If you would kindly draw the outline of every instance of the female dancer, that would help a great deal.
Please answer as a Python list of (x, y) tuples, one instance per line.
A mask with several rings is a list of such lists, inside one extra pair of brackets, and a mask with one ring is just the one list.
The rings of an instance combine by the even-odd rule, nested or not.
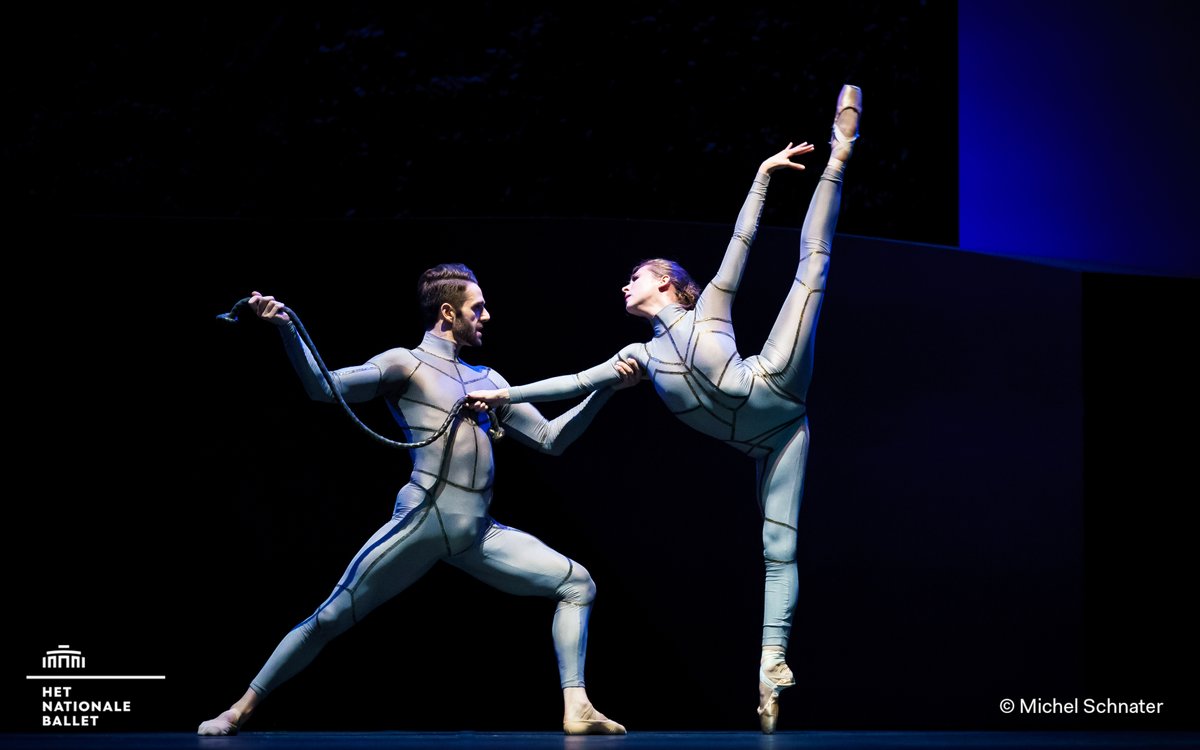
[(859, 87), (847, 85), (838, 96), (831, 141), (832, 153), (812, 197), (802, 229), (798, 271), (761, 354), (744, 358), (738, 353), (731, 318), (732, 305), (756, 230), (771, 174), (779, 169), (804, 169), (791, 158), (814, 150), (808, 143), (788, 147), (763, 162), (738, 217), (734, 234), (717, 274), (702, 292), (685, 270), (671, 260), (653, 259), (639, 263), (623, 290), (627, 312), (651, 321), (654, 335), (649, 342), (627, 346), (611, 360), (576, 375), (556, 377), (523, 386), (468, 393), (477, 409), (516, 403), (556, 400), (581, 395), (616, 383), (614, 363), (635, 358), (671, 412), (689, 426), (721, 440), (756, 460), (766, 568), (759, 710), (762, 731), (772, 734), (777, 724), (779, 691), (796, 683), (784, 658), (798, 593), (796, 551), (798, 518), (808, 446), (808, 427), (805, 401), (812, 374), (814, 334), (826, 280), (832, 240), (839, 208), (844, 169), (857, 136), (863, 96)]

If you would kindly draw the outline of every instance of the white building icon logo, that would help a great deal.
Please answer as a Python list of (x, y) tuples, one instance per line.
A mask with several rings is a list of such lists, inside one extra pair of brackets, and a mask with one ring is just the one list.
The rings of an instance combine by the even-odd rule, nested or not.
[(47, 651), (42, 659), (42, 669), (83, 669), (86, 661), (81, 651), (71, 650), (69, 645), (59, 645), (57, 649)]

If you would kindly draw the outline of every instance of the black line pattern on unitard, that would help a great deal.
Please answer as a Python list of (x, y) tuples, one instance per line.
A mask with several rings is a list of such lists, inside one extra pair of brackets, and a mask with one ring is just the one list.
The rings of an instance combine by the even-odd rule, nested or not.
[(441, 360), (450, 362), (457, 363), (456, 359), (449, 358), (424, 348), (422, 346), (418, 346), (413, 349), (413, 351), (420, 351)]
[(804, 400), (780, 387), (775, 382), (777, 378), (783, 377), (782, 373), (773, 373), (764, 372), (760, 373), (755, 373), (755, 377), (759, 379), (770, 390), (776, 395), (789, 401), (802, 405), (806, 405)]
[[(805, 298), (799, 317), (799, 321), (794, 332), (792, 344), (787, 362), (784, 369), (790, 368), (793, 360), (797, 353), (800, 334), (807, 316), (809, 302), (814, 294), (823, 294), (825, 289), (814, 289), (797, 276), (793, 280), (809, 291)], [(829, 251), (815, 250), (800, 258), (801, 263), (817, 254), (831, 257)]]
[(759, 435), (747, 440), (731, 440), (726, 442), (732, 447), (746, 446), (741, 451), (748, 456), (756, 450), (762, 450), (766, 452), (762, 458), (768, 457), (775, 451), (768, 444), (774, 437), (788, 429), (802, 422), (806, 415), (802, 414), (784, 423), (770, 428)]
[[(389, 388), (389, 392), (401, 393), (405, 391), (424, 363), (424, 361), (409, 352), (410, 355), (417, 364), (409, 374), (400, 382)], [(381, 395), (383, 386), (383, 370), (380, 368), (381, 376), (380, 381), (376, 388), (376, 396)]]
[(445, 524), (440, 511), (435, 502), (433, 509), (436, 514), (444, 544), (448, 555), (454, 555), (445, 527)]
[[(772, 470), (775, 451), (773, 448), (768, 450), (767, 454), (758, 461), (758, 480), (756, 489), (760, 508), (764, 523), (768, 523), (786, 528), (798, 535), (798, 530), (795, 526), (767, 516), (765, 508), (765, 499), (768, 494), (767, 489), (769, 481), (774, 475)], [(761, 440), (767, 440), (804, 418), (800, 417), (762, 435)], [(764, 557), (765, 561), (781, 564), (789, 564), (795, 562), (795, 557), (791, 560), (776, 560)], [(795, 439), (794, 432), (788, 443)]]
[(735, 410), (741, 407), (749, 398), (749, 392), (746, 396), (741, 396), (730, 394), (722, 390), (699, 368), (693, 366), (689, 371), (711, 387), (704, 389), (714, 403), (718, 403), (717, 398), (718, 396), (736, 404), (732, 406), (720, 405), (731, 410)]
[(569, 558), (565, 558), (568, 563), (568, 570), (566, 574), (556, 587), (556, 589), (563, 587), (570, 578), (573, 572), (574, 562)]
[(491, 489), (493, 485), (489, 483), (482, 487), (472, 487), (453, 482), (447, 479), (439, 478), (438, 474), (426, 470), (414, 469), (412, 473), (418, 473), (433, 477), (438, 480), (438, 482), (455, 488), (474, 493), (482, 493)]
[(680, 350), (674, 337), (668, 329), (667, 333), (665, 335), (667, 339), (671, 344), (681, 364), (687, 362), (688, 360)]
[(781, 526), (798, 533), (798, 529), (795, 527), (783, 522), (774, 519), (768, 518), (764, 516), (764, 520), (765, 522)]
[(438, 364), (431, 361), (426, 361), (427, 367), (455, 382), (461, 382), (461, 380), (456, 373), (452, 373), (442, 369)]
[(738, 352), (735, 350), (730, 355), (730, 356), (726, 362), (717, 381), (716, 386), (719, 389), (730, 364), (738, 356)]
[(449, 414), (450, 410), (445, 409), (434, 404), (405, 395), (398, 396), (396, 401), (405, 401), (430, 408), (445, 414)]
[(693, 325), (689, 333), (682, 359), (690, 363), (694, 359), (693, 354), (694, 350), (693, 345), (696, 341), (697, 333), (697, 326)]
[(802, 414), (787, 421), (768, 429), (762, 433), (753, 437), (739, 442), (747, 443), (756, 447), (761, 447), (777, 435), (783, 432), (789, 428), (802, 422), (805, 418), (806, 414)]
[[(452, 379), (461, 384), (468, 384), (490, 379), (490, 368), (483, 368), (477, 369), (470, 365), (460, 361), (455, 361), (455, 373), (453, 374), (442, 372)], [(462, 368), (466, 368), (471, 373), (479, 376), (473, 378), (464, 376)]]
[[(664, 360), (654, 357), (650, 357), (647, 362), (647, 367), (653, 366), (657, 365), (661, 372), (661, 366), (680, 367), (687, 368), (687, 365), (681, 361), (672, 361)], [(679, 371), (664, 371), (667, 372), (686, 372), (686, 369)]]
[(683, 379), (693, 397), (700, 406), (716, 420), (721, 423), (727, 425), (732, 426), (732, 422), (723, 418), (714, 410), (705, 404), (705, 399), (701, 397), (702, 388), (698, 391), (693, 378), (689, 374), (684, 374)]
[(473, 441), (474, 460), (472, 463), (471, 483), (472, 487), (476, 482), (478, 474), (480, 453), (479, 440), (479, 436), (480, 430), (471, 430)]
[[(421, 527), (429, 515), (430, 509), (434, 507), (433, 501), (428, 496), (399, 523), (403, 525), (420, 512), (420, 516), (411, 527), (387, 543), (383, 551), (375, 555), (371, 562), (363, 567), (349, 587), (338, 585), (351, 594), (352, 616), (357, 623), (357, 617), (353, 609), (354, 601), (354, 593), (361, 582), (366, 579), (375, 566), (383, 562), (392, 548), (404, 541)], [(318, 609), (318, 614), (324, 606)], [(332, 602), (334, 596), (328, 601)]]
[[(677, 417), (703, 410), (714, 424), (707, 428), (693, 422), (694, 426), (719, 438), (748, 455), (761, 454), (765, 449), (763, 441), (798, 422), (806, 410), (806, 402), (802, 397), (783, 386), (782, 381), (790, 379), (774, 368), (764, 354), (743, 361), (737, 351), (732, 319), (724, 312), (696, 319), (693, 311), (684, 311), (670, 323), (672, 329), (665, 330), (664, 315), (657, 316), (659, 331), (653, 340), (645, 344), (647, 371), (660, 392), (673, 393), (676, 399), (689, 399), (693, 404), (669, 409)], [(738, 438), (739, 425), (755, 423), (740, 411), (750, 403), (757, 383), (761, 383), (775, 397), (802, 410), (801, 414), (748, 440)], [(705, 343), (705, 334), (722, 336), (734, 345), (713, 380), (710, 374), (711, 368), (697, 366), (699, 352), (709, 350)], [(800, 353), (798, 346), (804, 323), (812, 314), (814, 290), (802, 298), (798, 322), (787, 361), (787, 368), (793, 367)], [(665, 343), (681, 362), (671, 362), (661, 359), (661, 352), (654, 352), (651, 345), (665, 337)], [(689, 312), (693, 314), (686, 335), (686, 344), (681, 351), (680, 342), (685, 336), (677, 334), (679, 321), (689, 317)], [(669, 375), (680, 376), (688, 391), (687, 396), (665, 378)], [(729, 377), (740, 364), (745, 361), (745, 375), (735, 381)], [(742, 383), (748, 383), (746, 393), (735, 395), (728, 390), (731, 386), (740, 389)], [(720, 350), (727, 349), (727, 345), (712, 344)]]
[[(478, 370), (472, 366), (457, 360), (452, 360), (418, 347), (413, 351), (421, 351), (440, 360), (452, 363), (455, 367), (455, 373), (446, 372), (431, 362), (424, 362), (431, 368), (450, 379), (464, 385), (490, 379), (491, 373), (491, 368), (484, 367)], [(478, 375), (478, 377), (470, 378), (464, 377), (461, 366)]]

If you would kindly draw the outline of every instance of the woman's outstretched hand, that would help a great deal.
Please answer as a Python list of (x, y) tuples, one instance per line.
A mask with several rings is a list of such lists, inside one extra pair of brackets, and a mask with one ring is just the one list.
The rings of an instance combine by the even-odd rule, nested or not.
[(484, 390), (472, 391), (466, 395), (466, 407), (478, 412), (485, 412), (493, 408), (509, 403), (509, 391), (506, 389)]
[[(490, 390), (475, 390), (466, 394), (465, 406), (477, 412), (484, 412), (506, 404), (510, 402), (510, 394), (507, 388)], [(646, 377), (635, 359), (629, 358), (612, 363), (618, 377), (618, 382), (612, 385), (613, 390), (620, 390), (633, 387)]]
[(765, 160), (760, 166), (759, 171), (765, 174), (770, 174), (780, 168), (786, 168), (798, 170), (804, 170), (805, 166), (790, 160), (794, 157), (813, 152), (816, 147), (806, 142), (794, 146), (789, 142), (788, 146), (776, 154)]

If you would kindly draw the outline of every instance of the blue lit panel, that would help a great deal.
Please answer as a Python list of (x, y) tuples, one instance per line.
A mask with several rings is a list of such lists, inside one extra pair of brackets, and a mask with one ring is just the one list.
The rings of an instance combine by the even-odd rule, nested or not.
[(1086, 270), (1200, 276), (1200, 260), (1192, 219), (1199, 163), (1192, 135), (1196, 130), (1192, 107), (1195, 10), (1157, 10), (1154, 3), (1124, 3), (1122, 7), (1073, 4), (1017, 4), (984, 0), (959, 5), (960, 246), (964, 249), (1040, 260)]

